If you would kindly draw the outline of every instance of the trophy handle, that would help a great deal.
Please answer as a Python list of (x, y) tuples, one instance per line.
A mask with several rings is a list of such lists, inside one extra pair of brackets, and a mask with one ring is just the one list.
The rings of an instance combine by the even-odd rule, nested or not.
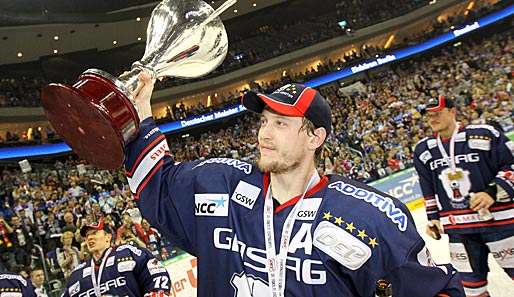
[(127, 96), (135, 106), (135, 102), (133, 99), (132, 92), (136, 89), (138, 82), (138, 77), (141, 72), (146, 71), (151, 75), (152, 80), (156, 78), (157, 74), (153, 68), (143, 65), (139, 60), (133, 63), (131, 70), (121, 75), (116, 79), (119, 83), (123, 85), (127, 93)]

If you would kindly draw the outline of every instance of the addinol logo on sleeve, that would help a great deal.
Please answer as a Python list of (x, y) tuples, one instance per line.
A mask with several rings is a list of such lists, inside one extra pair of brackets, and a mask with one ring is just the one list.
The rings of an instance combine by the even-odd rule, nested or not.
[(228, 216), (229, 194), (212, 194), (195, 194), (195, 216)]
[(408, 221), (406, 215), (401, 209), (397, 207), (389, 197), (385, 197), (377, 193), (349, 184), (347, 184), (342, 181), (337, 181), (329, 184), (328, 188), (333, 189), (345, 195), (351, 196), (358, 199), (362, 200), (370, 204), (386, 215), (393, 223), (397, 225), (399, 230), (403, 232), (406, 230)]

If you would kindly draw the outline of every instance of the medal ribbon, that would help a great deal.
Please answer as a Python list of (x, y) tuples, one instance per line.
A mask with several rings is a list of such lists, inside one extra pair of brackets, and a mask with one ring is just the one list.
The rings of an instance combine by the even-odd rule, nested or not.
[(442, 143), (441, 137), (439, 135), (437, 138), (437, 144), (440, 152), (444, 159), (448, 161), (452, 175), (456, 173), (455, 150), (455, 144), (456, 136), (458, 132), (459, 128), (459, 125), (457, 124), (452, 134), (450, 141), (450, 155), (449, 157)]
[(280, 243), (280, 249), (279, 254), (276, 254), (275, 243), (273, 220), (273, 200), (272, 196), (271, 183), (268, 187), (264, 205), (264, 225), (267, 263), (269, 287), (272, 295), (272, 297), (283, 297), (285, 289), (286, 267), (286, 262), (289, 244), (292, 231), (298, 212), (301, 208), (305, 196), (308, 190), (319, 180), (319, 175), (315, 171), (310, 180), (301, 197), (289, 214), (284, 224), (282, 231)]
[(93, 258), (91, 260), (91, 265), (92, 271), (91, 275), (93, 287), (96, 295), (96, 297), (101, 297), (100, 286), (101, 282), (101, 278), (106, 262), (107, 259), (113, 248), (109, 248), (105, 253), (100, 266), (99, 268), (98, 277), (96, 277), (95, 266), (95, 262)]

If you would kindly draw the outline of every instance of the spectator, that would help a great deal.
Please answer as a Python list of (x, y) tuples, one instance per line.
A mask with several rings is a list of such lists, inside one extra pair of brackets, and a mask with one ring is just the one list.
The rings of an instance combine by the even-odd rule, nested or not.
[(77, 231), (77, 228), (74, 221), (74, 214), (70, 211), (68, 211), (63, 215), (64, 225), (62, 229), (63, 232), (68, 231), (72, 231), (70, 232), (74, 233)]
[(146, 247), (145, 243), (143, 240), (145, 234), (140, 224), (134, 223), (129, 213), (125, 212), (123, 215), (123, 223), (118, 229), (116, 233), (116, 239), (115, 241), (116, 245), (126, 244), (130, 244), (141, 247)]
[(74, 235), (71, 231), (66, 231), (62, 233), (61, 241), (63, 246), (62, 249), (57, 248), (56, 252), (57, 254), (57, 259), (58, 263), (62, 270), (65, 278), (67, 279), (75, 268), (81, 262), (79, 250), (76, 247), (72, 246)]
[(35, 289), (36, 296), (39, 297), (48, 297), (47, 292), (47, 290), (44, 285), (45, 281), (45, 277), (43, 269), (39, 268), (36, 268), (31, 271), (30, 276), (31, 281)]
[(33, 241), (35, 233), (33, 227), (31, 223), (23, 223), (21, 219), (17, 216), (13, 216), (11, 219), (11, 223), (12, 227), (14, 250), (12, 251), (15, 256), (16, 262), (20, 269), (23, 269), (30, 266), (32, 259), (31, 257), (33, 245)]
[(13, 231), (12, 227), (8, 224), (2, 214), (0, 214), (0, 266), (1, 270), (9, 270), (13, 271), (19, 268), (16, 263), (14, 251), (15, 248), (13, 242)]
[(151, 227), (149, 223), (146, 219), (142, 219), (142, 229), (144, 233), (143, 241), (148, 249), (149, 250), (150, 250), (155, 257), (159, 256), (159, 251), (161, 248), (161, 236), (157, 229)]

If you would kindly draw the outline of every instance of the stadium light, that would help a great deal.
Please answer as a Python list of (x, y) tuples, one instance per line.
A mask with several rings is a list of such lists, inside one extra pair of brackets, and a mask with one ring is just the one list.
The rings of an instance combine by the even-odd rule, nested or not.
[(395, 35), (393, 34), (391, 34), (386, 42), (384, 46), (384, 49), (388, 49), (392, 44), (395, 38)]

